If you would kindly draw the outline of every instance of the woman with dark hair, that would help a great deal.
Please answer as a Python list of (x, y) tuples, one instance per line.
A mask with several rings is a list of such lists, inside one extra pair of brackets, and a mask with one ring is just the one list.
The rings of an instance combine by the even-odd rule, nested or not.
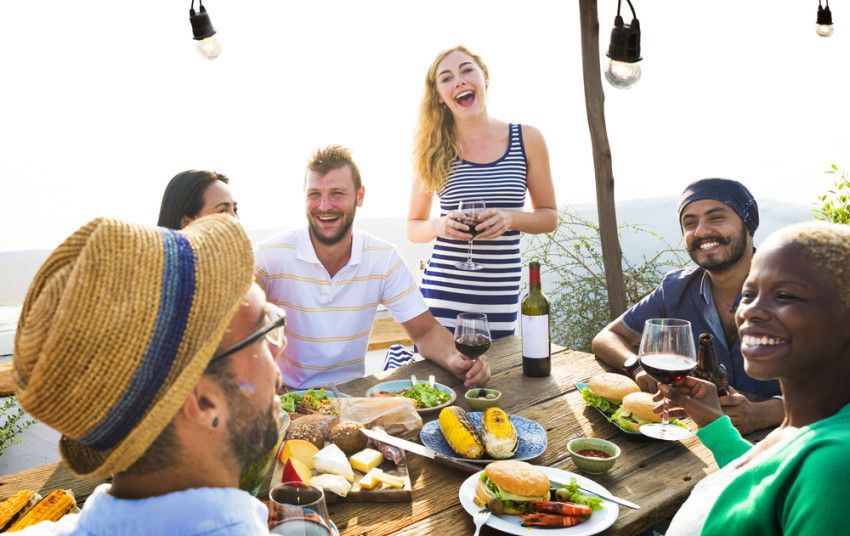
[(194, 219), (216, 213), (226, 213), (238, 218), (237, 204), (234, 200), (228, 185), (229, 180), (225, 175), (211, 171), (199, 170), (189, 170), (178, 174), (170, 181), (163, 195), (157, 226), (175, 229), (181, 229), (189, 224)]
[(846, 505), (850, 496), (850, 464), (846, 463), (850, 445), (850, 330), (846, 329), (850, 311), (850, 226), (820, 222), (797, 224), (772, 233), (754, 255), (735, 318), (747, 375), (760, 380), (779, 379), (784, 399), (785, 416), (780, 426), (754, 446), (743, 439), (720, 409), (715, 385), (689, 376), (674, 387), (661, 386), (676, 406), (670, 413), (680, 416), (685, 412), (701, 427), (696, 436), (711, 450), (720, 469), (699, 482), (672, 521), (666, 536), (711, 535), (770, 535), (821, 536), (847, 533)]

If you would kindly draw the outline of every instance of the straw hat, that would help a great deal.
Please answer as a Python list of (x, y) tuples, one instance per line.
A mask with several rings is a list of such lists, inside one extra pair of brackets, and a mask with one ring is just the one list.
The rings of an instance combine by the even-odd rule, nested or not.
[(93, 220), (65, 240), (50, 256), (37, 273), (27, 293), (16, 332), (13, 371), (19, 403), (30, 414), (61, 433), (60, 452), (69, 469), (82, 478), (101, 477), (128, 469), (145, 451), (175, 415), (202, 374), (250, 286), (254, 262), (251, 245), (242, 227), (232, 218), (220, 215), (199, 219), (181, 231), (135, 225), (104, 218)]

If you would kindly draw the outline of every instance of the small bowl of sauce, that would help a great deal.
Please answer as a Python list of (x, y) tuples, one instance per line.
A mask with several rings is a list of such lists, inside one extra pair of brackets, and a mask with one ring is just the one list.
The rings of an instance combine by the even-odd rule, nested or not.
[(580, 471), (589, 474), (603, 474), (612, 468), (622, 452), (616, 444), (603, 439), (586, 437), (573, 439), (568, 442), (567, 447), (573, 462)]

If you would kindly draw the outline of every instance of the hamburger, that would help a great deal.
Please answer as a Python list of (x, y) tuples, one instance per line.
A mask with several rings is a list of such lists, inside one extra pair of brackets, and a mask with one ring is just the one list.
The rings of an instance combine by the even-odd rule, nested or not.
[(609, 415), (615, 412), (623, 401), (624, 397), (631, 393), (641, 392), (639, 386), (630, 378), (621, 374), (607, 372), (593, 377), (588, 380), (588, 386), (583, 389), (581, 394), (586, 403), (599, 409)]
[(625, 395), (620, 406), (609, 419), (624, 429), (635, 432), (644, 424), (661, 422), (661, 416), (655, 413), (652, 408), (657, 404), (653, 401), (653, 395), (645, 392), (636, 392)]
[(485, 507), (497, 514), (524, 514), (530, 502), (549, 501), (549, 479), (544, 473), (526, 462), (511, 460), (503, 460), (488, 464), (482, 473), (477, 486), (474, 501), (478, 506)]

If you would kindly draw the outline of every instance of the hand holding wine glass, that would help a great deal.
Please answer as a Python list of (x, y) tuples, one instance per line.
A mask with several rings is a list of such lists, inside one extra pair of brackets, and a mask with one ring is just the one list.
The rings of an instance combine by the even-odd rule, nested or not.
[(472, 244), (474, 237), (479, 233), (475, 226), (479, 222), (480, 216), (484, 211), (486, 207), (485, 202), (481, 199), (474, 199), (460, 201), (457, 209), (464, 214), (464, 219), (462, 222), (469, 227), (468, 233), (472, 235), (468, 243), (468, 256), (466, 261), (456, 263), (455, 267), (465, 270), (473, 271), (482, 269), (484, 267), (472, 260)]
[[(660, 318), (662, 319), (648, 319), (645, 323), (638, 354), (641, 367), (661, 384), (671, 385), (681, 380), (697, 367), (696, 352), (690, 322), (685, 320)], [(669, 424), (667, 410), (668, 399), (665, 395), (663, 402), (662, 422), (643, 425), (640, 429), (641, 433), (653, 438), (667, 440), (680, 440), (692, 435), (686, 428)]]
[(454, 341), (456, 350), (468, 359), (474, 362), (479, 357), (487, 352), (490, 348), (491, 338), (487, 317), (485, 313), (461, 313), (457, 315), (454, 333)]

